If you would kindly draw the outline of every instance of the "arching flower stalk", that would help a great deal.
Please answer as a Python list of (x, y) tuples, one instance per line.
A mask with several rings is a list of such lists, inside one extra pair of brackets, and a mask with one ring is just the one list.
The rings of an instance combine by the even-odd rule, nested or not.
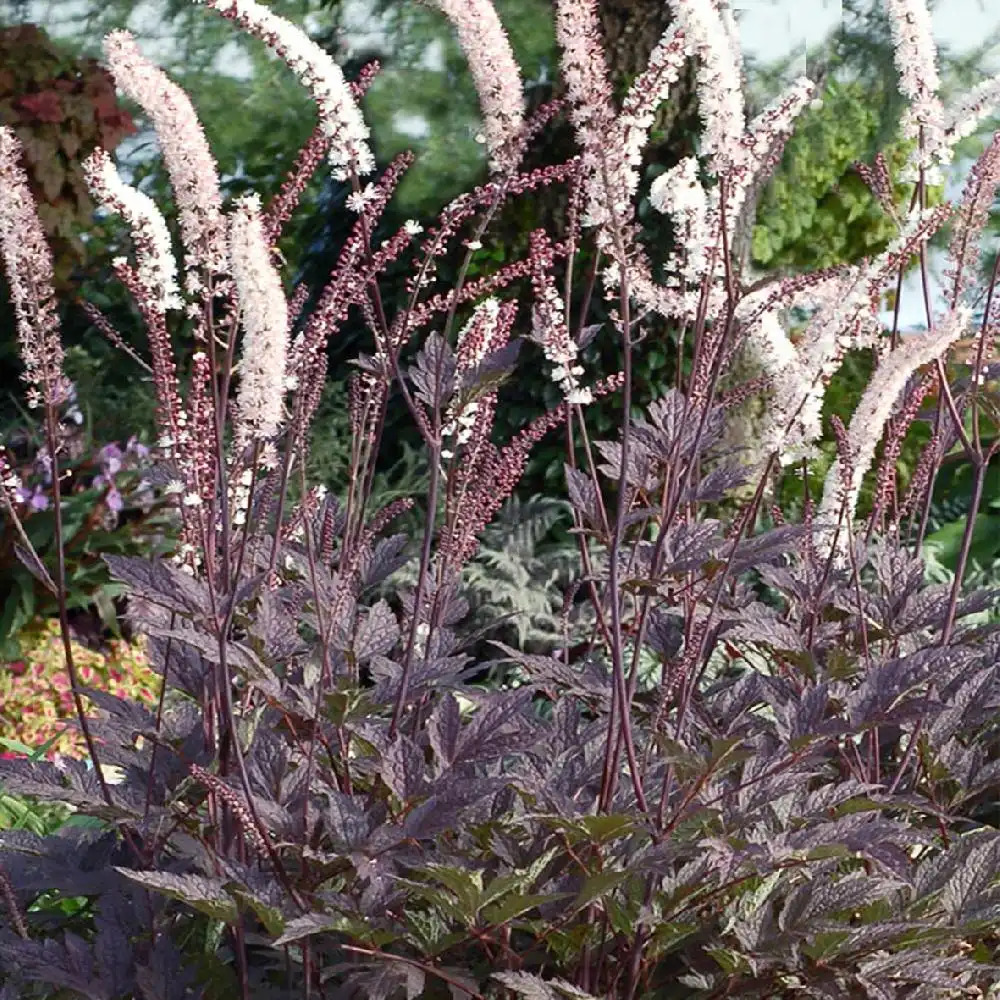
[[(119, 88), (143, 108), (153, 124), (176, 198), (185, 260), (184, 288), (192, 297), (205, 294), (204, 281), (208, 276), (224, 274), (226, 270), (226, 237), (217, 167), (202, 127), (189, 98), (163, 71), (142, 55), (131, 34), (126, 31), (114, 31), (104, 39), (104, 50), (112, 73)], [(193, 302), (189, 311), (197, 317), (202, 311)]]
[(183, 301), (177, 283), (177, 267), (172, 248), (170, 234), (163, 216), (155, 202), (144, 193), (126, 184), (121, 178), (106, 150), (97, 149), (83, 164), (86, 179), (95, 198), (104, 208), (121, 216), (129, 226), (135, 246), (138, 263), (137, 277), (144, 294), (144, 302), (148, 307), (161, 312), (183, 308)]
[(330, 141), (328, 157), (335, 179), (346, 180), (352, 173), (361, 178), (372, 172), (376, 164), (368, 144), (369, 130), (339, 66), (326, 51), (310, 39), (306, 33), (291, 22), (273, 13), (266, 7), (252, 0), (195, 0), (234, 21), (250, 34), (260, 39), (285, 62), (311, 94), (318, 108), (320, 124)]
[(495, 172), (507, 172), (515, 169), (519, 157), (519, 143), (524, 123), (524, 97), (520, 72), (506, 33), (491, 0), (425, 0), (429, 5), (437, 8), (452, 22), (473, 76), (482, 109), (484, 138), (490, 157), (490, 169)]
[[(930, 332), (905, 338), (896, 349), (885, 355), (871, 378), (850, 422), (847, 439), (852, 457), (852, 468), (845, 470), (839, 457), (829, 471), (817, 517), (820, 530), (826, 533), (828, 542), (832, 542), (841, 511), (848, 526), (853, 521), (863, 480), (871, 465), (886, 424), (895, 412), (897, 402), (912, 375), (920, 368), (941, 358), (951, 345), (967, 332), (971, 313), (967, 307), (961, 306), (954, 309)], [(840, 531), (838, 544), (843, 546), (847, 532)]]
[(699, 62), (697, 85), (699, 111), (704, 126), (700, 142), (700, 154), (709, 157), (710, 172), (720, 177), (738, 157), (737, 144), (744, 131), (746, 123), (742, 81), (742, 57), (737, 40), (724, 21), (714, 0), (670, 0), (673, 12), (685, 35), (689, 53), (697, 55)]

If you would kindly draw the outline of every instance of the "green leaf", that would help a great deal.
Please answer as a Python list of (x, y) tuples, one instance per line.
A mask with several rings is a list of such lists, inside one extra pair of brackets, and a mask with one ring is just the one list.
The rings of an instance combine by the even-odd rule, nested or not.
[(239, 914), (235, 900), (225, 891), (223, 879), (188, 874), (181, 875), (152, 871), (139, 871), (114, 865), (116, 871), (140, 885), (187, 904), (213, 919), (230, 924), (237, 922)]
[(572, 905), (575, 910), (579, 910), (597, 899), (605, 897), (624, 882), (629, 874), (626, 870), (610, 869), (591, 876), (587, 878)]
[(499, 926), (539, 906), (561, 899), (568, 898), (571, 894), (563, 893), (549, 893), (547, 894), (513, 894), (508, 896), (501, 902), (493, 906), (488, 907), (481, 912), (481, 920), (491, 926)]
[(481, 873), (452, 866), (433, 864), (418, 869), (418, 873), (426, 875), (430, 879), (435, 880), (452, 893), (457, 903), (463, 919), (470, 923), (474, 921), (480, 907), (483, 888)]
[(343, 916), (311, 912), (291, 920), (286, 923), (284, 931), (273, 943), (273, 947), (280, 947), (313, 935), (342, 929), (344, 922)]
[(246, 887), (237, 882), (225, 883), (224, 888), (239, 902), (251, 909), (261, 921), (268, 933), (273, 936), (281, 935), (286, 929), (286, 919), (280, 908), (263, 900)]
[(485, 888), (480, 898), (480, 908), (485, 907), (497, 901), (509, 892), (519, 890), (524, 891), (532, 886), (550, 862), (559, 852), (559, 848), (552, 848), (541, 855), (526, 869), (498, 877)]

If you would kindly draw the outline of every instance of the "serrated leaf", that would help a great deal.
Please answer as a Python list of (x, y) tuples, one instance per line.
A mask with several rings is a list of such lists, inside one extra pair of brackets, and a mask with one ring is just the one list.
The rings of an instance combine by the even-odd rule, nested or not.
[(456, 698), (450, 692), (443, 695), (432, 712), (427, 725), (428, 737), (441, 771), (453, 764), (462, 728), (461, 711)]
[(281, 947), (313, 935), (338, 930), (344, 926), (344, 916), (311, 912), (288, 921), (285, 926), (284, 931), (273, 943), (273, 947)]
[(488, 926), (499, 926), (539, 906), (562, 899), (570, 898), (572, 894), (564, 893), (551, 893), (523, 894), (515, 893), (507, 896), (498, 903), (481, 910), (480, 914), (481, 918)]
[(137, 884), (187, 904), (213, 919), (232, 924), (238, 920), (239, 912), (235, 900), (225, 891), (225, 879), (190, 874), (180, 875), (155, 871), (141, 871), (115, 866), (116, 871)]
[(629, 874), (626, 870), (610, 869), (590, 876), (585, 881), (572, 905), (574, 909), (578, 910), (588, 905), (593, 901), (607, 896), (625, 881)]
[(444, 401), (450, 398), (454, 390), (456, 367), (456, 360), (450, 345), (436, 332), (427, 337), (408, 372), (409, 378), (413, 385), (417, 398), (433, 411), (438, 409)]
[(397, 620), (387, 601), (381, 600), (372, 606), (359, 624), (354, 643), (354, 653), (358, 663), (365, 664), (373, 655), (387, 656), (399, 641), (400, 632)]
[(379, 770), (379, 774), (393, 793), (405, 803), (421, 795), (426, 787), (426, 766), (423, 753), (406, 734), (399, 734), (383, 755)]
[(246, 906), (254, 912), (270, 935), (275, 936), (281, 935), (286, 930), (286, 919), (281, 909), (262, 899), (244, 886), (234, 883), (226, 883), (225, 888), (236, 900)]

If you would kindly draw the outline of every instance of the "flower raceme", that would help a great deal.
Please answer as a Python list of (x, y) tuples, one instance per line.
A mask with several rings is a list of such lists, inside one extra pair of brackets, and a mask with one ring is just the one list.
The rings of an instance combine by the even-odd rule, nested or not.
[[(187, 98), (119, 32), (106, 45), (119, 86), (148, 110), (175, 190), (183, 257), (174, 262), (164, 217), (119, 177), (107, 150), (87, 161), (95, 197), (129, 226), (132, 257), (114, 263), (147, 328), (159, 438), (148, 480), (163, 487), (181, 529), (174, 561), (106, 555), (165, 688), (152, 713), (124, 699), (124, 674), (103, 690), (69, 629), (64, 559), (49, 572), (16, 514), (48, 502), (0, 448), (0, 498), (31, 571), (63, 599), (37, 673), (46, 729), (74, 710), (90, 763), (0, 764), (4, 788), (72, 803), (115, 831), (62, 830), (58, 841), (0, 837), (0, 896), (18, 934), (0, 933), (0, 994), (21, 996), (20, 969), (96, 996), (137, 994), (176, 966), (176, 996), (197, 990), (197, 973), (277, 996), (414, 994), (499, 995), (485, 975), (523, 997), (770, 996), (792, 988), (818, 995), (987, 995), (1000, 838), (982, 827), (980, 805), (996, 799), (996, 630), (970, 626), (992, 597), (961, 588), (975, 508), (951, 587), (923, 587), (922, 526), (906, 536), (901, 519), (926, 522), (941, 456), (961, 445), (980, 485), (1000, 445), (981, 436), (982, 413), (995, 424), (988, 372), (950, 382), (946, 365), (982, 291), (970, 273), (1000, 172), (995, 143), (979, 160), (958, 206), (927, 207), (923, 187), (1000, 91), (993, 83), (942, 109), (926, 12), (917, 0), (887, 0), (914, 143), (912, 208), (897, 203), (885, 160), (863, 173), (900, 232), (882, 253), (850, 265), (745, 284), (738, 242), (813, 86), (801, 78), (754, 118), (744, 97), (737, 31), (725, 0), (669, 0), (675, 20), (620, 103), (603, 57), (598, 0), (555, 0), (567, 110), (581, 149), (565, 164), (526, 171), (521, 154), (555, 105), (525, 121), (521, 80), (500, 22), (488, 0), (431, 0), (453, 23), (480, 95), (491, 177), (430, 220), (387, 232), (382, 213), (414, 158), (402, 154), (377, 175), (358, 103), (372, 71), (348, 84), (328, 53), (256, 0), (206, 0), (205, 5), (270, 46), (314, 96), (319, 122), (276, 197), (224, 199), (206, 137)], [(65, 388), (49, 258), (12, 132), (0, 128), (0, 244), (28, 378), (50, 429), (39, 475), (58, 498)], [(481, 547), (543, 435), (564, 431), (573, 546), (553, 558), (534, 547), (530, 522), (509, 535), (528, 556)], [(757, 530), (773, 473), (818, 451), (827, 385), (850, 350), (871, 352), (875, 370), (849, 425), (833, 424), (839, 452), (819, 503), (807, 498), (800, 524), (774, 506), (775, 529)], [(343, 184), (350, 233), (324, 285), (292, 289), (274, 248), (313, 172), (326, 162)], [(468, 596), (476, 569), (499, 577), (513, 568), (515, 585), (545, 577), (546, 655), (482, 641)], [(367, 338), (347, 390), (347, 470), (341, 483), (309, 483), (311, 427), (323, 397), (329, 342), (356, 315)], [(947, 306), (920, 337), (885, 335), (880, 299), (945, 223), (953, 225)], [(694, 60), (704, 135), (694, 152), (644, 187), (641, 156), (657, 110), (688, 60)], [(566, 183), (567, 206), (491, 272), (477, 252), (506, 201)], [(408, 411), (426, 447), (424, 496), (380, 500), (376, 486), (391, 406)], [(494, 427), (521, 339), (533, 339), (557, 401), (501, 443)], [(934, 434), (901, 505), (894, 491), (900, 440), (934, 389)], [(733, 404), (764, 391), (771, 399), (750, 460), (741, 465), (724, 437)], [(60, 897), (93, 896), (72, 923), (100, 916), (95, 934), (62, 936), (37, 859), (64, 875)], [(643, 409), (632, 374), (636, 343), (668, 339), (672, 363)], [(675, 253), (652, 262), (644, 251), (640, 197), (677, 236)], [(589, 402), (615, 393), (621, 401), (618, 438), (598, 441)], [(859, 494), (882, 438), (875, 513), (858, 525)], [(125, 455), (112, 447), (100, 452), (100, 488), (110, 490)], [(588, 359), (620, 353), (623, 371), (599, 378)], [(981, 357), (997, 321), (991, 298), (976, 338)], [(742, 351), (757, 360), (763, 375), (734, 384)], [(424, 529), (387, 533), (412, 506)], [(205, 947), (204, 918), (229, 927)]]
[[(750, 195), (776, 166), (797, 117), (814, 97), (811, 81), (802, 78), (754, 118), (749, 118), (743, 92), (741, 58), (733, 17), (723, 0), (671, 0), (674, 22), (620, 104), (616, 102), (601, 44), (597, 0), (557, 0), (555, 11), (563, 81), (582, 154), (569, 171), (519, 175), (516, 170), (528, 134), (521, 77), (503, 26), (489, 0), (427, 0), (450, 20), (470, 64), (482, 107), (484, 136), (498, 180), (449, 206), (436, 229), (411, 223), (379, 248), (369, 244), (376, 220), (407, 164), (401, 161), (376, 182), (362, 181), (375, 167), (357, 97), (333, 59), (294, 25), (255, 0), (198, 0), (262, 41), (289, 65), (312, 95), (320, 117), (316, 133), (273, 207), (250, 195), (225, 208), (207, 139), (187, 96), (143, 56), (127, 31), (112, 32), (104, 45), (118, 87), (144, 107), (156, 130), (178, 203), (184, 279), (180, 284), (165, 221), (150, 199), (122, 182), (107, 151), (97, 151), (87, 163), (87, 177), (100, 203), (123, 217), (133, 235), (135, 269), (119, 262), (119, 272), (139, 300), (150, 331), (162, 450), (193, 503), (181, 504), (189, 546), (207, 545), (229, 517), (219, 479), (226, 472), (210, 453), (221, 426), (233, 419), (232, 495), (241, 497), (237, 527), (243, 527), (255, 482), (274, 465), (248, 470), (240, 450), (253, 441), (270, 456), (291, 414), (300, 462), (325, 371), (324, 346), (351, 309), (360, 308), (372, 326), (378, 370), (364, 379), (400, 379), (404, 399), (429, 440), (435, 424), (413, 398), (399, 360), (402, 351), (434, 317), (445, 313), (449, 337), (457, 308), (472, 307), (456, 341), (463, 378), (472, 373), (471, 340), (514, 324), (512, 307), (492, 297), (504, 286), (530, 275), (534, 294), (532, 334), (542, 347), (565, 403), (591, 402), (557, 271), (565, 247), (543, 235), (533, 237), (528, 257), (450, 294), (422, 298), (449, 241), (476, 212), (517, 191), (570, 178), (582, 194), (577, 219), (605, 256), (604, 284), (661, 324), (700, 324), (690, 386), (696, 398), (708, 398), (737, 335), (743, 338), (762, 367), (774, 398), (757, 459), (790, 463), (811, 454), (821, 434), (824, 389), (848, 350), (878, 345), (882, 334), (873, 308), (884, 286), (949, 217), (946, 207), (900, 213), (900, 238), (873, 262), (770, 283), (740, 298), (732, 251), (740, 218), (754, 207)], [(1000, 96), (1000, 83), (983, 84), (947, 111), (941, 102), (934, 46), (923, 0), (886, 0), (903, 94), (911, 107), (904, 125), (920, 141), (909, 166), (924, 182)], [(296, 340), (289, 327), (310, 296), (297, 293), (291, 310), (270, 247), (323, 154), (337, 178), (352, 183), (349, 205), (359, 218), (344, 257)], [(54, 309), (47, 295), (47, 255), (18, 174), (16, 139), (5, 130), (0, 155), (5, 184), (0, 225), (29, 379), (42, 395), (58, 393), (60, 352)], [(656, 178), (647, 192), (653, 209), (669, 218), (679, 240), (658, 281), (636, 237), (641, 158), (654, 116), (688, 59), (695, 61), (702, 134), (697, 152)], [(437, 372), (424, 387), (421, 403), (440, 408), (438, 443), (453, 458), (468, 446), (483, 447), (495, 400), (486, 392), (459, 412)], [(409, 305), (389, 322), (371, 288), (379, 273), (411, 248), (417, 253)], [(196, 357), (185, 395), (171, 354), (169, 326), (182, 306), (195, 320)], [(356, 407), (367, 442), (374, 443), (388, 395), (368, 389)], [(968, 247), (996, 171), (984, 160), (973, 229), (956, 232), (952, 246), (963, 246), (961, 272), (974, 257)], [(924, 351), (888, 353), (894, 386), (924, 361)], [(223, 357), (240, 360), (230, 371), (234, 403), (217, 399), (213, 381)], [(794, 340), (786, 326), (792, 307), (811, 312), (805, 328)], [(872, 454), (861, 448), (849, 481), (859, 488)], [(932, 341), (947, 351), (948, 337)], [(955, 289), (971, 292), (966, 278)]]
[(506, 33), (490, 0), (428, 0), (429, 4), (441, 10), (453, 24), (461, 46), (469, 62), (482, 108), (484, 139), (490, 154), (491, 166), (495, 171), (509, 171), (516, 167), (519, 141), (524, 124), (524, 99), (520, 72)]
[(276, 435), (281, 422), (285, 387), (289, 316), (280, 276), (272, 263), (261, 220), (261, 206), (259, 196), (249, 195), (237, 200), (230, 216), (230, 260), (244, 331), (244, 348), (241, 360), (240, 386), (237, 407), (236, 442), (243, 445), (251, 439), (269, 440)]
[(21, 162), (22, 146), (11, 128), (0, 126), (0, 248), (14, 306), (21, 358), (25, 366), (24, 380), (28, 388), (28, 404), (33, 407), (46, 403), (57, 407), (69, 395), (69, 383), (63, 373), (63, 351), (52, 284), (53, 270), (52, 257), (32, 198)]

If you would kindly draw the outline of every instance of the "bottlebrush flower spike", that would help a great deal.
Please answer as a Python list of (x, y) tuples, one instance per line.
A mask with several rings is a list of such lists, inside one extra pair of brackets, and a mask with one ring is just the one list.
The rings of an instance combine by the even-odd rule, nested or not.
[(24, 380), (28, 385), (27, 397), (29, 406), (35, 407), (43, 403), (58, 405), (68, 397), (70, 385), (63, 373), (63, 352), (53, 286), (53, 265), (51, 253), (29, 189), (26, 175), (20, 164), (22, 146), (12, 129), (0, 126), (0, 249), (13, 300), (22, 360), (25, 366)]
[(969, 172), (961, 200), (956, 211), (956, 219), (949, 248), (947, 268), (944, 275), (948, 283), (946, 287), (949, 304), (958, 304), (976, 280), (980, 254), (982, 234), (989, 221), (989, 214), (1000, 185), (1000, 133), (996, 133), (991, 142)]
[(544, 230), (537, 230), (530, 235), (533, 289), (535, 297), (532, 339), (542, 347), (546, 358), (553, 366), (550, 378), (559, 386), (566, 401), (571, 404), (586, 405), (593, 401), (591, 390), (580, 386), (579, 378), (585, 371), (577, 362), (578, 346), (572, 338), (567, 325), (567, 312), (564, 298), (557, 288), (551, 273), (555, 260), (552, 244)]
[[(507, 342), (516, 312), (516, 305), (512, 303), (501, 304), (498, 299), (491, 297), (477, 305), (472, 315), (457, 337), (456, 375), (460, 376), (471, 371), (491, 352), (501, 347)], [(461, 407), (457, 392), (448, 407), (442, 431), (445, 444), (442, 450), (442, 458), (451, 460), (457, 447), (468, 445), (472, 438), (476, 426), (485, 420), (492, 427), (492, 412), (495, 395), (491, 393), (481, 398), (469, 401)]]
[(624, 139), (612, 99), (612, 91), (600, 38), (599, 19), (595, 0), (556, 0), (556, 35), (563, 52), (562, 73), (571, 103), (570, 115), (582, 151), (582, 166), (586, 182), (586, 201), (583, 219), (584, 225), (600, 227), (597, 234), (598, 245), (607, 252), (613, 252), (612, 242), (605, 229), (614, 216), (621, 223), (629, 221), (631, 197), (638, 183), (626, 161)]
[(285, 62), (310, 92), (318, 108), (321, 126), (331, 141), (328, 157), (335, 179), (345, 180), (353, 173), (363, 177), (374, 170), (375, 160), (368, 145), (369, 131), (340, 68), (328, 53), (313, 41), (300, 28), (253, 0), (195, 0), (234, 21), (249, 33), (261, 40)]
[(760, 449), (755, 457), (762, 460), (776, 453), (781, 463), (786, 465), (809, 456), (812, 444), (822, 435), (821, 414), (825, 384), (818, 374), (805, 369), (781, 322), (778, 310), (771, 308), (755, 316), (746, 329), (747, 344), (769, 379), (771, 391), (766, 420), (760, 432)]
[(630, 198), (634, 196), (638, 187), (642, 153), (648, 141), (658, 106), (668, 98), (671, 86), (676, 82), (687, 59), (687, 45), (684, 33), (678, 26), (672, 26), (664, 34), (651, 54), (647, 68), (633, 83), (623, 103), (618, 125), (621, 133), (627, 167), (623, 173)]
[[(822, 530), (830, 533), (830, 539), (843, 509), (846, 525), (853, 520), (863, 480), (872, 463), (879, 440), (909, 379), (919, 368), (940, 358), (956, 340), (960, 339), (968, 328), (971, 312), (966, 306), (954, 308), (933, 331), (905, 338), (896, 349), (884, 356), (872, 377), (852, 417), (846, 439), (852, 456), (852, 467), (846, 471), (839, 456), (829, 471), (817, 519)], [(847, 533), (841, 531), (839, 536), (842, 541)]]
[(237, 409), (236, 441), (243, 445), (251, 439), (268, 439), (276, 434), (282, 418), (288, 343), (288, 310), (279, 275), (272, 264), (262, 225), (260, 200), (255, 194), (237, 198), (230, 221), (230, 241), (231, 263), (245, 335), (244, 348), (240, 366), (240, 385)]
[(937, 68), (937, 49), (933, 38), (931, 20), (925, 0), (885, 0), (894, 46), (895, 61), (899, 74), (899, 90), (909, 103), (903, 117), (903, 134), (909, 138), (921, 137), (920, 147), (909, 164), (910, 170), (931, 169), (930, 183), (940, 183), (940, 176), (933, 166), (951, 161), (950, 146), (944, 143), (944, 112), (938, 95), (940, 80)]
[(736, 153), (736, 147), (743, 134), (746, 124), (741, 75), (742, 57), (732, 25), (725, 21), (714, 0), (670, 0), (675, 16), (684, 33), (690, 51), (699, 57), (700, 64), (697, 76), (699, 111), (704, 123), (700, 149), (703, 155), (710, 156), (713, 174), (721, 175)]
[(945, 115), (944, 130), (947, 142), (951, 147), (973, 133), (981, 122), (1000, 102), (1000, 77), (995, 77), (982, 83), (958, 99), (954, 106)]
[(523, 128), (524, 102), (522, 79), (508, 37), (490, 0), (426, 0), (449, 18), (453, 25), (473, 76), (483, 115), (484, 133), (492, 171), (499, 172), (514, 170), (518, 157), (518, 142)]
[(202, 290), (195, 271), (202, 268), (211, 273), (224, 273), (226, 266), (226, 236), (217, 168), (202, 127), (188, 96), (156, 66), (142, 55), (132, 35), (126, 31), (115, 31), (105, 37), (104, 50), (112, 73), (119, 88), (142, 107), (153, 123), (175, 194), (185, 254), (185, 286), (192, 295)]
[(177, 267), (171, 244), (170, 234), (162, 214), (154, 201), (142, 192), (126, 184), (121, 178), (106, 150), (97, 149), (83, 164), (84, 173), (94, 197), (103, 207), (120, 215), (129, 225), (136, 248), (139, 281), (148, 297), (147, 304), (160, 311), (184, 308), (177, 282)]
[(650, 187), (650, 201), (653, 208), (671, 217), (679, 238), (672, 269), (679, 272), (688, 284), (699, 284), (708, 269), (709, 255), (713, 241), (708, 218), (709, 198), (698, 176), (698, 164), (695, 158), (687, 157), (655, 179)]
[(796, 79), (789, 88), (752, 120), (740, 142), (741, 152), (736, 155), (742, 160), (742, 166), (748, 175), (744, 183), (747, 187), (768, 177), (778, 165), (786, 143), (792, 133), (796, 121), (805, 108), (815, 101), (816, 85), (805, 76)]

